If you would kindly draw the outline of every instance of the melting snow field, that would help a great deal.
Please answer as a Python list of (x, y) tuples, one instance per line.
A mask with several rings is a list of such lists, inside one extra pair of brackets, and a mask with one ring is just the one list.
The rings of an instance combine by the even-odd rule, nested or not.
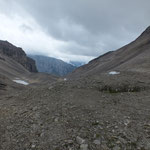
[(111, 75), (115, 75), (120, 74), (120, 72), (112, 71), (108, 73)]
[(19, 84), (28, 85), (29, 85), (29, 83), (25, 81), (18, 79), (14, 80), (13, 81)]

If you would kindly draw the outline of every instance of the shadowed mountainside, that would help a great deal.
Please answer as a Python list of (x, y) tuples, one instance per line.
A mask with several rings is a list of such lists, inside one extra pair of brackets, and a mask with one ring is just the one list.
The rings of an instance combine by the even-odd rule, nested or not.
[(22, 49), (22, 48), (17, 47), (6, 41), (1, 41), (0, 39), (0, 54), (2, 54), (9, 57), (10, 58), (18, 62), (19, 63), (25, 68), (29, 71), (32, 72), (37, 72), (36, 66), (35, 65), (35, 61), (32, 59), (28, 57), (27, 56), (23, 50)]
[(47, 73), (59, 76), (63, 76), (66, 75), (76, 69), (76, 67), (61, 60), (55, 58), (49, 57), (38, 55), (30, 55), (28, 56), (35, 60), (37, 67), (37, 68), (39, 72)]
[(42, 73), (37, 73), (37, 71), (34, 60), (28, 57), (22, 49), (17, 47), (6, 41), (0, 41), (0, 91), (1, 93), (8, 92), (12, 93), (15, 89), (22, 89), (23, 85), (20, 85), (12, 81), (15, 80), (21, 80), (26, 82), (30, 84), (38, 84), (36, 83), (44, 84), (45, 82), (50, 83), (51, 83), (55, 82), (58, 78), (55, 76), (50, 75)]

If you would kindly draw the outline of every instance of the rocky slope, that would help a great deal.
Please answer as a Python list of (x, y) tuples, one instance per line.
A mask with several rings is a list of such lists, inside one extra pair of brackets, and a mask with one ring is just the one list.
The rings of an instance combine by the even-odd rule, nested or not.
[(63, 76), (66, 75), (76, 69), (76, 67), (61, 60), (55, 58), (43, 56), (37, 55), (29, 55), (29, 57), (30, 57), (36, 61), (36, 64), (39, 72), (42, 72), (51, 74), (59, 76)]
[(76, 77), (102, 73), (107, 72), (114, 70), (123, 71), (129, 71), (146, 72), (150, 72), (149, 65), (150, 67), (150, 27), (148, 27), (136, 40), (129, 44), (115, 51), (109, 52), (93, 60), (86, 65), (77, 69), (72, 73), (71, 73), (69, 77)]
[(19, 63), (15, 61), (15, 60), (11, 58), (6, 55), (0, 53), (0, 59), (1, 57), (0, 62), (0, 74), (7, 77), (11, 79), (17, 77), (25, 76), (29, 74), (30, 72)]
[(32, 72), (37, 72), (36, 66), (35, 65), (35, 61), (32, 59), (28, 57), (27, 56), (23, 50), (21, 48), (17, 47), (6, 41), (1, 41), (0, 39), (0, 54), (2, 54), (9, 57), (10, 58), (18, 62), (19, 63), (29, 71)]
[[(149, 45), (149, 29), (140, 36), (138, 40), (117, 51), (108, 53), (92, 61), (88, 64), (78, 69), (70, 76), (71, 80), (56, 79), (54, 82), (49, 78), (48, 74), (41, 74), (41, 76), (33, 73), (28, 75), (28, 79), (35, 80), (42, 77), (44, 84), (32, 84), (21, 89), (18, 84), (11, 92), (4, 95), (0, 94), (0, 149), (3, 150), (65, 150), (150, 150), (150, 100), (150, 79), (149, 68), (145, 67), (142, 68), (140, 64), (133, 62), (139, 62), (143, 61), (142, 65), (147, 66), (149, 63), (149, 59), (144, 55), (148, 55)], [(8, 88), (6, 83), (11, 83), (7, 77), (0, 76), (0, 92)], [(114, 74), (110, 74), (108, 73), (113, 70), (120, 71), (120, 73)], [(116, 58), (119, 62), (118, 64), (115, 60)], [(122, 59), (124, 63), (120, 63), (121, 59)], [(78, 78), (80, 73), (82, 78)], [(111, 62), (116, 63), (116, 64), (111, 64)], [(102, 68), (102, 66), (107, 68)]]
[(0, 93), (2, 96), (2, 93), (7, 95), (8, 93), (12, 93), (16, 90), (23, 89), (24, 86), (13, 82), (15, 80), (28, 83), (31, 84), (44, 84), (45, 82), (49, 83), (49, 82), (53, 83), (54, 82), (58, 79), (56, 76), (49, 75), (47, 74), (37, 73), (37, 70), (35, 65), (35, 61), (30, 58), (26, 56), (25, 52), (20, 48), (18, 48), (15, 46), (6, 41), (0, 41)]
[(150, 111), (149, 92), (150, 92), (149, 87), (145, 90), (129, 92), (121, 90), (116, 93), (103, 91), (101, 89), (101, 83), (113, 82), (112, 84), (117, 86), (120, 81), (123, 85), (126, 78), (131, 86), (133, 82), (137, 86), (148, 86), (150, 77), (148, 76), (136, 74), (128, 75), (127, 74), (114, 76), (100, 75), (99, 78), (87, 78), (83, 80), (65, 81), (60, 81), (54, 84), (37, 85), (35, 89), (31, 86), (22, 91), (12, 95), (8, 95), (0, 99), (0, 136), (1, 134), (0, 143), (0, 149), (5, 150), (21, 150), (25, 149), (48, 150), (112, 150), (149, 150), (150, 148), (149, 142), (150, 130), (150, 124), (149, 115)]

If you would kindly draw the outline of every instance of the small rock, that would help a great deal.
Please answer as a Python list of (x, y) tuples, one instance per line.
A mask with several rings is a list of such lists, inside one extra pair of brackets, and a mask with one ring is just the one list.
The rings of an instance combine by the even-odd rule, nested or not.
[(88, 144), (81, 144), (80, 146), (80, 150), (88, 150)]
[(64, 78), (64, 81), (67, 81), (67, 78)]
[(103, 127), (101, 126), (98, 127), (102, 130), (103, 130)]
[(147, 143), (146, 148), (146, 149), (150, 149), (150, 143)]
[(35, 148), (37, 146), (33, 144), (31, 147), (31, 148)]
[(126, 119), (124, 123), (125, 126), (129, 126), (128, 125), (131, 121), (128, 119)]
[(96, 145), (100, 145), (101, 144), (100, 140), (94, 140), (93, 144), (94, 143)]
[(51, 90), (53, 87), (52, 86), (47, 89)]
[(36, 106), (32, 108), (33, 111), (37, 111), (38, 109), (38, 107)]
[(121, 144), (121, 142), (119, 141), (117, 141), (116, 144)]
[(58, 122), (59, 120), (59, 118), (55, 118), (54, 121), (54, 122)]
[(120, 137), (119, 136), (119, 141), (124, 144), (126, 144), (127, 143), (125, 139)]
[(73, 144), (73, 140), (66, 140), (65, 142), (69, 144)]
[(85, 140), (78, 136), (76, 138), (77, 143), (81, 145), (81, 144), (85, 143)]
[(115, 126), (115, 129), (118, 129), (118, 126)]
[(120, 150), (120, 147), (118, 146), (116, 146), (112, 149), (115, 150)]

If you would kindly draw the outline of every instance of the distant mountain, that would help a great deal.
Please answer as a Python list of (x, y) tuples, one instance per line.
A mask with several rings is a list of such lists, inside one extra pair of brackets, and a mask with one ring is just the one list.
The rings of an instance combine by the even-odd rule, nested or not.
[(84, 62), (72, 61), (68, 62), (74, 66), (79, 67), (85, 64)]
[(38, 55), (29, 55), (29, 57), (30, 57), (36, 61), (36, 65), (38, 69), (39, 72), (42, 72), (51, 74), (59, 76), (63, 76), (66, 75), (76, 69), (78, 67), (76, 67), (61, 60), (55, 58), (49, 57)]

